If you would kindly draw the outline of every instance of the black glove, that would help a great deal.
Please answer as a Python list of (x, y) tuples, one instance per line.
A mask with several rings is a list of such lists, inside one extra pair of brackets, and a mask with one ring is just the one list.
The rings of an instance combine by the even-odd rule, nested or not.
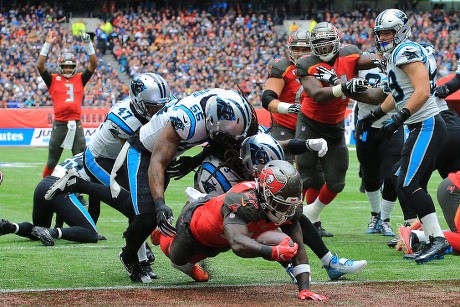
[(436, 88), (435, 91), (435, 95), (441, 98), (445, 98), (451, 94), (449, 89), (447, 85), (444, 84)]
[(162, 198), (158, 198), (153, 202), (155, 203), (156, 217), (157, 226), (159, 230), (162, 234), (166, 236), (170, 236), (170, 237), (176, 234), (176, 228), (172, 225), (172, 221), (174, 220), (173, 212), (171, 208), (166, 205), (164, 199)]
[(388, 120), (382, 123), (384, 125), (383, 126), (380, 130), (380, 134), (382, 137), (391, 138), (394, 133), (410, 116), (410, 111), (406, 108), (404, 108), (394, 115)]
[(175, 160), (171, 162), (171, 163), (166, 170), (166, 174), (167, 174), (169, 178), (175, 178), (176, 181), (182, 178), (198, 167), (201, 164), (208, 154), (203, 151), (197, 155), (192, 157), (188, 156), (182, 156)]
[(372, 125), (374, 122), (383, 117), (383, 116), (387, 114), (382, 110), (380, 106), (378, 106), (378, 107), (365, 116), (361, 119), (358, 120), (356, 127), (356, 131), (359, 139), (364, 142), (366, 141), (365, 134)]
[(335, 72), (328, 69), (322, 66), (318, 66), (317, 69), (316, 67), (317, 73), (314, 73), (315, 78), (321, 81), (327, 82), (331, 84), (331, 85), (335, 85), (335, 83), (338, 79), (338, 78)]
[(344, 83), (342, 83), (341, 86), (342, 92), (346, 95), (362, 92), (367, 90), (369, 84), (367, 80), (360, 78), (354, 78)]
[(301, 104), (295, 103), (293, 104), (291, 104), (288, 109), (288, 114), (297, 114), (299, 113), (301, 108)]

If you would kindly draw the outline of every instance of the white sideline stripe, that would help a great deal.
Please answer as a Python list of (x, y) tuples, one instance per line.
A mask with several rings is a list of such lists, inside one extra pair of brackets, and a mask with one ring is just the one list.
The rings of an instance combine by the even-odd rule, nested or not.
[[(42, 292), (53, 291), (61, 292), (66, 291), (86, 291), (109, 290), (122, 290), (145, 289), (152, 289), (156, 290), (165, 289), (196, 289), (203, 288), (236, 287), (257, 287), (292, 284), (293, 283), (275, 283), (267, 284), (269, 283), (262, 284), (258, 283), (250, 284), (232, 284), (228, 285), (224, 284), (208, 285), (168, 285), (154, 286), (150, 285), (134, 286), (125, 286), (103, 287), (92, 287), (70, 288), (51, 288), (41, 289), (37, 288), (27, 289), (22, 289), (0, 290), (0, 293)], [(387, 283), (414, 282), (414, 280), (402, 279), (398, 280), (378, 280), (356, 281), (334, 281), (333, 284), (339, 284), (356, 285), (374, 283), (372, 284)], [(416, 280), (416, 282), (447, 281), (456, 281), (459, 279), (453, 278), (451, 279), (422, 279)], [(312, 282), (309, 284), (318, 285), (331, 285), (331, 281), (324, 282)]]

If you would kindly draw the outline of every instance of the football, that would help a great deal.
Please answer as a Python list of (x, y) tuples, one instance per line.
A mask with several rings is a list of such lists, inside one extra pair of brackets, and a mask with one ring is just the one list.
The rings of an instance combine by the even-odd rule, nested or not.
[[(288, 235), (280, 231), (274, 230), (270, 231), (267, 231), (260, 234), (253, 239), (260, 243), (266, 245), (275, 246), (277, 245), (287, 237), (288, 237)], [(295, 245), (291, 238), (289, 245), (291, 246)]]

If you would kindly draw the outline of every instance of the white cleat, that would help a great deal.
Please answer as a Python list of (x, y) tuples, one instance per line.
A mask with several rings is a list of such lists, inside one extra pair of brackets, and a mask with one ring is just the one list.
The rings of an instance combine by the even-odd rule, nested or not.
[(77, 178), (71, 178), (74, 177), (79, 177), (78, 172), (73, 168), (67, 170), (66, 174), (55, 182), (48, 190), (45, 194), (44, 198), (47, 200), (51, 200), (55, 195), (58, 191), (64, 192), (66, 187), (72, 185), (76, 183)]

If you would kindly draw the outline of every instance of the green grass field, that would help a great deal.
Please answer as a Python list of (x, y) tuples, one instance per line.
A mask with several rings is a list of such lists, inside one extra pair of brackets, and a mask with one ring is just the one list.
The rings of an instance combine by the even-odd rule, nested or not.
[[(31, 289), (106, 287), (121, 287), (138, 286), (129, 280), (118, 259), (118, 254), (124, 243), (122, 233), (127, 226), (127, 221), (122, 215), (111, 208), (103, 205), (98, 225), (99, 232), (109, 240), (93, 244), (79, 244), (61, 240), (56, 242), (55, 247), (45, 247), (38, 241), (33, 241), (14, 235), (0, 236), (0, 290)], [(368, 267), (362, 272), (355, 275), (346, 275), (346, 281), (377, 281), (458, 279), (458, 257), (449, 255), (443, 260), (421, 265), (402, 259), (402, 254), (387, 247), (386, 243), (390, 238), (377, 235), (367, 235), (365, 232), (370, 215), (365, 195), (359, 192), (358, 166), (354, 149), (350, 149), (350, 165), (345, 189), (321, 215), (324, 227), (336, 236), (324, 240), (329, 249), (343, 257), (368, 260)], [(0, 168), (4, 173), (4, 181), (0, 188), (0, 217), (13, 222), (31, 221), (32, 199), (35, 186), (40, 180), (47, 153), (47, 148), (0, 148)], [(242, 259), (229, 252), (208, 260), (211, 278), (207, 285), (248, 284), (289, 283), (288, 277), (278, 264), (260, 259)], [(157, 259), (152, 268), (160, 278), (151, 284), (140, 287), (147, 287), (195, 284), (191, 279), (171, 267), (168, 260), (157, 247), (152, 247)], [(166, 193), (166, 201), (173, 209), (177, 217), (185, 199), (184, 190), (188, 185), (192, 185), (192, 175), (177, 181), (172, 181)], [(329, 280), (327, 274), (314, 254), (307, 248), (312, 270), (312, 278), (314, 282), (325, 282)], [(440, 181), (439, 175), (434, 173), (431, 180), (429, 192), (435, 198), (437, 185)], [(398, 204), (392, 218), (393, 227), (402, 222), (401, 211)], [(447, 226), (438, 205), (438, 216), (444, 230)], [(62, 157), (71, 156), (70, 151), (65, 151)]]

